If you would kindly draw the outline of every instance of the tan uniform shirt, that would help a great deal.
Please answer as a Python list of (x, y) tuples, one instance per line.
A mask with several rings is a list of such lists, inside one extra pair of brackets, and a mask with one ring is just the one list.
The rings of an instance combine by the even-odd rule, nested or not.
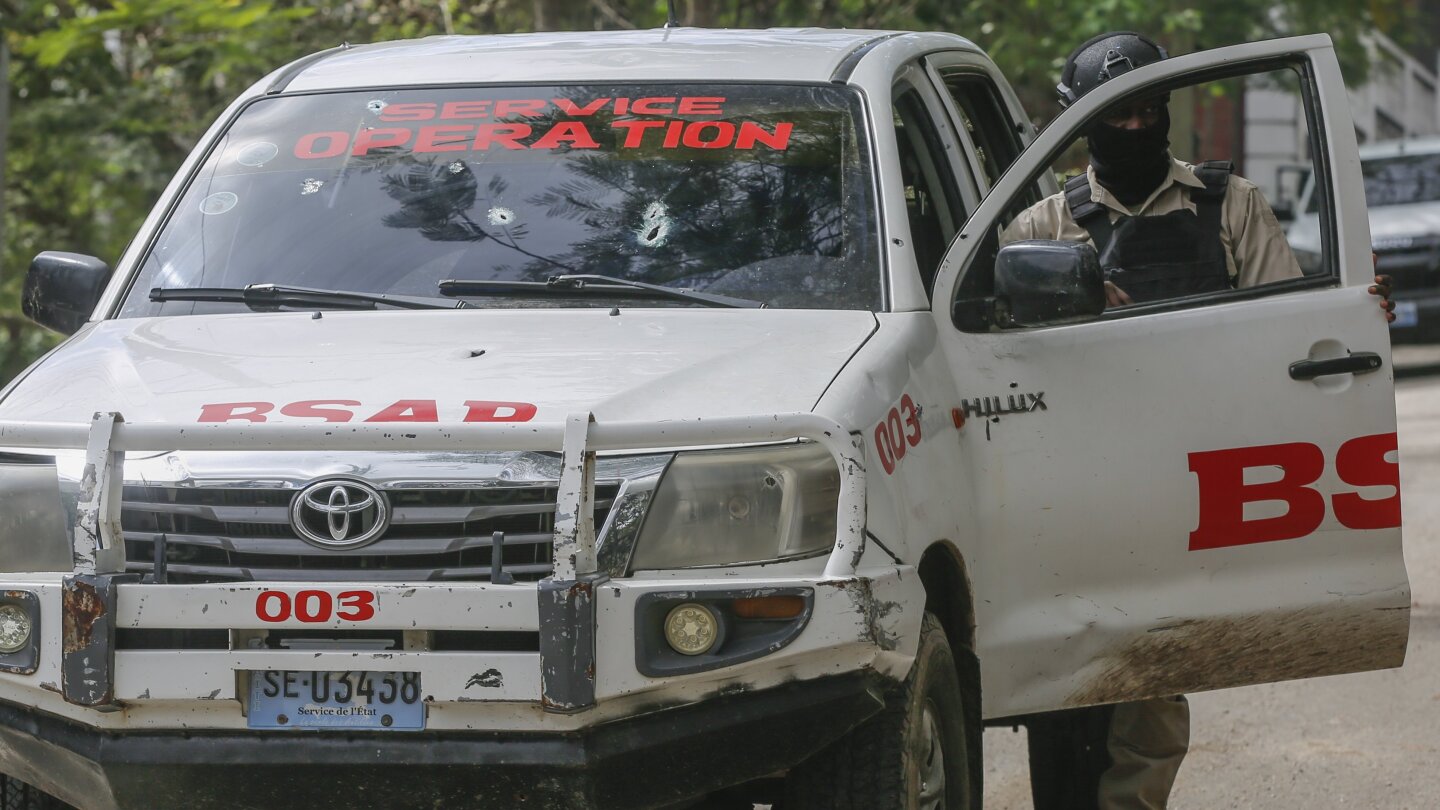
[[(1277, 219), (1255, 184), (1232, 173), (1221, 208), (1221, 240), (1230, 276), (1236, 287), (1242, 288), (1302, 276), (1301, 271)], [(1170, 173), (1161, 186), (1136, 208), (1128, 209), (1097, 181), (1092, 167), (1087, 169), (1092, 200), (1109, 209), (1112, 221), (1123, 215), (1156, 216), (1182, 209), (1195, 212), (1197, 207), (1190, 197), (1190, 188), (1205, 188), (1191, 165), (1172, 158)], [(1044, 239), (1093, 242), (1088, 232), (1074, 221), (1062, 192), (1045, 199), (1020, 214), (1001, 234), (1002, 244), (1025, 239)]]

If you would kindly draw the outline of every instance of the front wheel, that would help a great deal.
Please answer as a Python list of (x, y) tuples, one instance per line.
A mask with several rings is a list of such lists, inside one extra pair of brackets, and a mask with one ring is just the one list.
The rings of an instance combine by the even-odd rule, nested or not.
[(936, 616), (925, 613), (916, 660), (906, 681), (889, 695), (884, 710), (792, 771), (787, 781), (786, 810), (969, 810), (980, 806), (978, 773), (972, 781), (970, 747), (967, 730), (967, 702), (978, 700), (978, 695), (962, 688), (951, 647)]

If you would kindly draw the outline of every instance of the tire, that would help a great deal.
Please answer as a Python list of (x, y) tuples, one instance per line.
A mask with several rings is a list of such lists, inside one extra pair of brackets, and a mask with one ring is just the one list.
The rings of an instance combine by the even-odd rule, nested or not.
[(63, 802), (16, 778), (6, 775), (0, 774), (0, 810), (76, 810), (72, 806)]
[(978, 690), (963, 688), (953, 652), (937, 617), (927, 612), (923, 620), (916, 660), (905, 683), (888, 695), (884, 710), (793, 770), (787, 780), (784, 810), (971, 810), (980, 806), (980, 775), (974, 768), (978, 761), (978, 729), (967, 728), (978, 719)]

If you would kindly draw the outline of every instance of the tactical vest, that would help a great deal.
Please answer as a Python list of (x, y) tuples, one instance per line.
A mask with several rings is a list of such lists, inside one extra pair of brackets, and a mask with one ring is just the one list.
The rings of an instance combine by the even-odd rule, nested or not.
[(1222, 206), (1233, 165), (1230, 161), (1205, 161), (1193, 170), (1205, 188), (1190, 188), (1190, 197), (1197, 209), (1193, 212), (1183, 209), (1156, 216), (1121, 216), (1112, 223), (1108, 208), (1092, 200), (1088, 174), (1081, 174), (1065, 182), (1066, 203), (1074, 220), (1091, 235), (1106, 277), (1138, 303), (1230, 289), (1232, 285), (1220, 237)]

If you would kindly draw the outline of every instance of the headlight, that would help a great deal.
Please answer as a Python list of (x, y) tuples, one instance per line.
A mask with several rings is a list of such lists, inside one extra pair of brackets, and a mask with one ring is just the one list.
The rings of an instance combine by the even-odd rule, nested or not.
[(74, 507), (66, 508), (54, 457), (0, 451), (0, 572), (66, 571), (73, 567), (71, 543), (67, 530), (68, 518)]
[(32, 630), (32, 623), (29, 613), (21, 606), (14, 604), (0, 605), (0, 654), (12, 654), (24, 648), (30, 641)]
[(830, 549), (836, 540), (836, 515), (840, 482), (838, 468), (828, 451), (818, 444), (800, 444), (678, 454), (661, 480), (635, 550), (632, 566), (636, 569), (659, 569), (754, 562), (809, 555)]

